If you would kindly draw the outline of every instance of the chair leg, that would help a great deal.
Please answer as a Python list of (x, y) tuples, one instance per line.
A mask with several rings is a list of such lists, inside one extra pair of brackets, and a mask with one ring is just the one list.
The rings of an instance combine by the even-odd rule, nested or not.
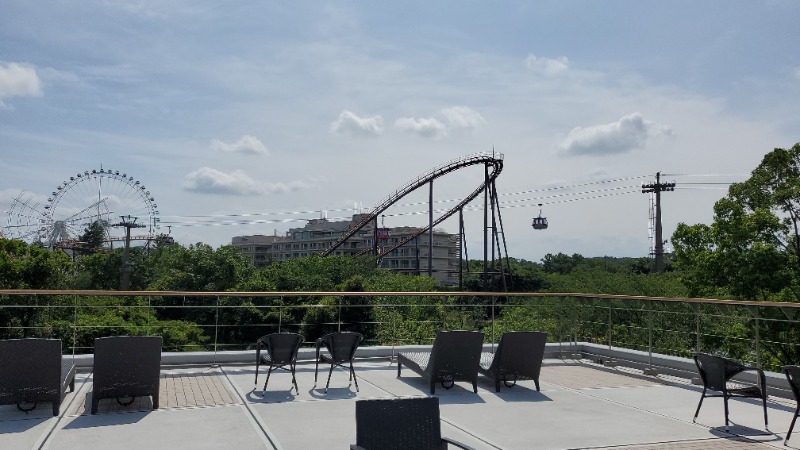
[(401, 364), (398, 359), (397, 368), (397, 378), (400, 378), (401, 374)]
[(539, 391), (540, 391), (540, 387), (539, 380), (537, 377), (534, 381), (535, 381), (536, 390)]
[(726, 395), (723, 396), (724, 401), (724, 405), (725, 423), (726, 431), (728, 431), (729, 425), (729, 414), (728, 401), (729, 397)]
[(768, 424), (767, 413), (766, 394), (763, 398), (762, 396), (762, 401), (764, 413), (765, 424), (765, 428), (768, 432)]
[(333, 370), (335, 366), (333, 363), (332, 363), (330, 367), (329, 373), (326, 385), (326, 393), (327, 393), (329, 386), (330, 381)]
[(358, 386), (357, 379), (351, 360), (350, 365), (350, 369), (352, 381), (354, 382), (356, 389), (357, 392), (359, 392), (359, 388)]
[(151, 396), (152, 400), (153, 411), (159, 408), (159, 395), (157, 394)]
[(292, 377), (292, 382), (295, 388), (296, 394), (299, 395), (299, 390), (298, 386), (296, 382), (295, 371), (295, 364), (291, 364), (293, 365), (290, 365), (290, 369)]
[(798, 416), (799, 413), (800, 415), (800, 405), (799, 403), (796, 409), (788, 431), (784, 441), (785, 446), (790, 437), (792, 433), (793, 429), (794, 426)]
[(270, 368), (269, 367), (263, 390), (265, 392), (267, 388), (267, 385), (273, 368), (271, 365)]
[(319, 359), (319, 357), (316, 361), (315, 368), (315, 374), (314, 385), (316, 388), (318, 377)]
[(473, 379), (472, 384), (473, 385), (473, 389), (474, 393), (476, 393), (478, 392), (477, 383), (477, 378), (475, 379)]
[(705, 398), (706, 388), (704, 388), (694, 416), (693, 421), (694, 422), (695, 422), (699, 414), (700, 409), (702, 405), (704, 398)]

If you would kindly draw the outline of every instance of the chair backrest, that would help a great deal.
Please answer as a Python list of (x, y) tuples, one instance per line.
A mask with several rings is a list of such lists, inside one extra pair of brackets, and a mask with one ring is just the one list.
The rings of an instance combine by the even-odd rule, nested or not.
[(339, 363), (352, 360), (359, 345), (363, 338), (362, 334), (355, 332), (343, 331), (345, 332), (336, 332), (325, 335), (320, 338), (322, 343), (331, 355), (334, 362)]
[(263, 336), (257, 340), (257, 353), (260, 353), (262, 346), (266, 348), (270, 358), (274, 363), (281, 364), (287, 364), (296, 361), (298, 351), (300, 346), (304, 340), (304, 336), (297, 333), (282, 332), (280, 333), (275, 333)]
[(471, 378), (477, 376), (482, 348), (484, 334), (476, 331), (455, 330), (453, 331), (441, 331), (437, 332), (431, 351), (429, 370), (440, 373), (446, 373), (458, 378)]
[(694, 359), (704, 386), (709, 389), (717, 391), (725, 391), (727, 381), (737, 374), (743, 371), (744, 366), (738, 362), (725, 358), (703, 353), (695, 353)]
[(130, 386), (144, 383), (157, 386), (159, 381), (162, 344), (162, 336), (112, 336), (108, 337), (96, 338), (94, 342), (94, 366), (93, 381), (96, 386)]
[(61, 385), (62, 355), (62, 344), (60, 339), (26, 338), (25, 339), (0, 340), (0, 399), (5, 398), (9, 400), (18, 395), (20, 390), (29, 390), (34, 392), (38, 395), (54, 395), (58, 393)]
[(497, 347), (494, 362), (506, 372), (515, 372), (525, 376), (534, 377), (538, 377), (540, 373), (544, 354), (547, 337), (547, 333), (543, 332), (529, 331), (523, 332), (507, 332), (503, 333)]
[(784, 372), (786, 376), (795, 398), (800, 403), (800, 366), (792, 365), (788, 365), (784, 367)]
[(369, 450), (381, 449), (386, 450), (404, 450), (409, 449), (432, 450), (441, 448), (441, 432), (439, 402), (438, 397), (414, 397), (412, 398), (393, 398), (365, 399), (356, 401), (356, 445)]

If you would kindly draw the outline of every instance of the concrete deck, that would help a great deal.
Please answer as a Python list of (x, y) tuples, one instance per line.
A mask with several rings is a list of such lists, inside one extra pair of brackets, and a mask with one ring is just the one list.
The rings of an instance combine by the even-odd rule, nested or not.
[[(395, 364), (386, 359), (360, 360), (356, 366), (360, 391), (349, 385), (347, 371), (336, 369), (327, 395), (323, 392), (326, 373), (320, 373), (321, 384), (314, 389), (314, 362), (297, 365), (298, 396), (291, 389), (289, 372), (279, 371), (272, 374), (266, 394), (261, 392), (265, 373), (259, 374), (259, 389), (253, 393), (255, 366), (233, 365), (163, 368), (159, 410), (151, 411), (149, 399), (139, 399), (128, 407), (119, 406), (115, 400), (103, 400), (98, 415), (87, 414), (92, 385), (91, 373), (78, 373), (76, 391), (63, 400), (61, 417), (53, 417), (50, 404), (41, 404), (28, 414), (11, 405), (0, 406), (0, 449), (38, 449), (69, 450), (105, 448), (124, 449), (345, 449), (355, 441), (354, 402), (360, 398), (427, 395), (427, 389), (421, 378), (407, 369), (398, 380)], [(606, 368), (587, 361), (545, 360), (539, 393), (532, 381), (521, 381), (518, 386), (495, 393), (493, 383), (481, 376), (477, 395), (467, 383), (457, 383), (450, 391), (437, 386), (436, 395), (440, 397), (443, 434), (479, 449), (719, 449), (765, 449), (781, 447), (795, 408), (794, 401), (770, 396), (769, 405), (770, 431), (765, 431), (760, 403), (747, 400), (731, 400), (730, 417), (734, 424), (725, 432), (722, 399), (706, 398), (697, 423), (691, 421), (702, 390), (688, 380), (669, 376), (649, 377), (623, 367)], [(800, 449), (800, 429), (788, 445)]]

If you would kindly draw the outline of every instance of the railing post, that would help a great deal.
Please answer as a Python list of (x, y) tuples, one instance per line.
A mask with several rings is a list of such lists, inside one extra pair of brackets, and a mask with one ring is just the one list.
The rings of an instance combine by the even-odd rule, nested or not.
[(342, 321), (341, 317), (342, 307), (342, 298), (340, 295), (337, 300), (338, 305), (337, 306), (337, 332), (341, 332), (341, 327)]
[(701, 352), (701, 336), (700, 331), (701, 327), (700, 312), (700, 304), (696, 304), (696, 345), (695, 352)]
[(218, 334), (219, 326), (219, 296), (216, 296), (215, 320), (215, 325), (214, 348), (214, 356), (213, 360), (212, 367), (218, 367), (217, 360)]
[(279, 316), (278, 333), (282, 332), (282, 314), (284, 306), (283, 297), (281, 297), (281, 305), (279, 308)]
[(495, 317), (496, 297), (492, 295), (491, 321), (492, 347), (492, 353), (494, 353), (495, 345), (496, 334), (495, 333)]
[(73, 330), (73, 341), (72, 350), (73, 360), (76, 353), (77, 341), (77, 334), (78, 322), (77, 318), (78, 302), (78, 296), (76, 293), (74, 296), (74, 307)]
[(653, 308), (650, 306), (649, 302), (645, 302), (648, 319), (648, 368), (644, 369), (643, 372), (645, 375), (649, 375), (653, 376), (658, 375), (658, 370), (653, 367), (652, 359), (653, 335)]
[(756, 363), (756, 367), (762, 368), (761, 359), (760, 336), (760, 315), (758, 307), (753, 307), (755, 319), (755, 343)]

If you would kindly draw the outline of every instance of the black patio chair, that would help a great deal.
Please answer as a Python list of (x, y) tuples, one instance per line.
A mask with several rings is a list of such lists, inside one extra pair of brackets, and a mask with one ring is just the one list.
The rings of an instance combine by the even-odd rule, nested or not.
[(794, 396), (797, 403), (795, 411), (788, 431), (784, 441), (785, 446), (790, 437), (797, 418), (800, 413), (800, 366), (790, 365), (784, 367), (784, 371)]
[[(355, 383), (356, 391), (359, 391), (358, 385), (353, 366), (353, 360), (358, 347), (363, 338), (362, 334), (355, 332), (336, 332), (327, 334), (316, 340), (316, 348), (315, 386), (316, 388), (319, 365), (320, 362), (331, 364), (325, 390), (327, 394), (332, 373), (335, 367), (341, 367), (345, 364), (349, 364), (350, 381)], [(323, 351), (322, 346), (327, 352)]]
[(474, 392), (477, 393), (477, 378), (484, 333), (473, 331), (456, 330), (458, 331), (443, 331), (437, 332), (432, 348), (430, 352), (398, 352), (397, 378), (401, 376), (401, 367), (404, 365), (421, 376), (429, 382), (430, 393), (434, 395), (436, 382), (440, 382), (445, 389), (450, 389), (456, 381), (467, 381), (472, 383)]
[(154, 410), (159, 408), (160, 369), (162, 345), (163, 339), (159, 336), (113, 336), (109, 337), (96, 338), (94, 342), (93, 381), (91, 409), (91, 414), (96, 414), (100, 400), (108, 398), (115, 398), (120, 405), (127, 406), (133, 403), (136, 397), (150, 396), (152, 400), (152, 406)]
[[(698, 415), (704, 399), (708, 397), (722, 397), (724, 403), (725, 425), (727, 431), (729, 423), (728, 399), (733, 398), (760, 398), (763, 405), (765, 428), (768, 428), (766, 400), (767, 396), (765, 375), (762, 369), (744, 365), (738, 362), (725, 358), (697, 352), (694, 357), (703, 385), (703, 391), (695, 413), (693, 421), (696, 421)], [(756, 372), (759, 384), (755, 385), (731, 380), (735, 376), (748, 371)], [(718, 392), (720, 394), (707, 394), (708, 390)]]
[(39, 402), (51, 402), (54, 417), (60, 414), (60, 406), (69, 388), (70, 392), (74, 391), (75, 367), (72, 359), (62, 357), (62, 343), (60, 339), (27, 338), (0, 341), (0, 404), (15, 404), (19, 410), (27, 413), (35, 408)]
[(409, 398), (388, 398), (356, 400), (356, 444), (350, 444), (350, 450), (404, 450), (408, 449), (425, 450), (436, 450), (447, 449), (449, 445), (470, 450), (471, 448), (457, 441), (441, 436), (439, 397), (411, 397)]
[[(305, 337), (297, 333), (282, 332), (270, 334), (263, 336), (257, 340), (256, 351), (256, 367), (255, 382), (256, 388), (258, 383), (258, 373), (260, 364), (265, 364), (269, 366), (266, 380), (262, 391), (266, 391), (268, 382), (271, 374), (273, 370), (280, 369), (288, 370), (292, 376), (292, 382), (298, 395), (299, 395), (299, 390), (297, 386), (295, 375), (296, 362), (299, 349)], [(263, 353), (262, 348), (266, 350)]]
[(528, 332), (507, 332), (503, 333), (494, 353), (482, 352), (479, 371), (495, 381), (496, 392), (500, 392), (501, 381), (509, 388), (514, 386), (518, 379), (531, 379), (535, 381), (536, 391), (540, 390), (539, 379), (547, 337), (547, 333), (532, 331)]

